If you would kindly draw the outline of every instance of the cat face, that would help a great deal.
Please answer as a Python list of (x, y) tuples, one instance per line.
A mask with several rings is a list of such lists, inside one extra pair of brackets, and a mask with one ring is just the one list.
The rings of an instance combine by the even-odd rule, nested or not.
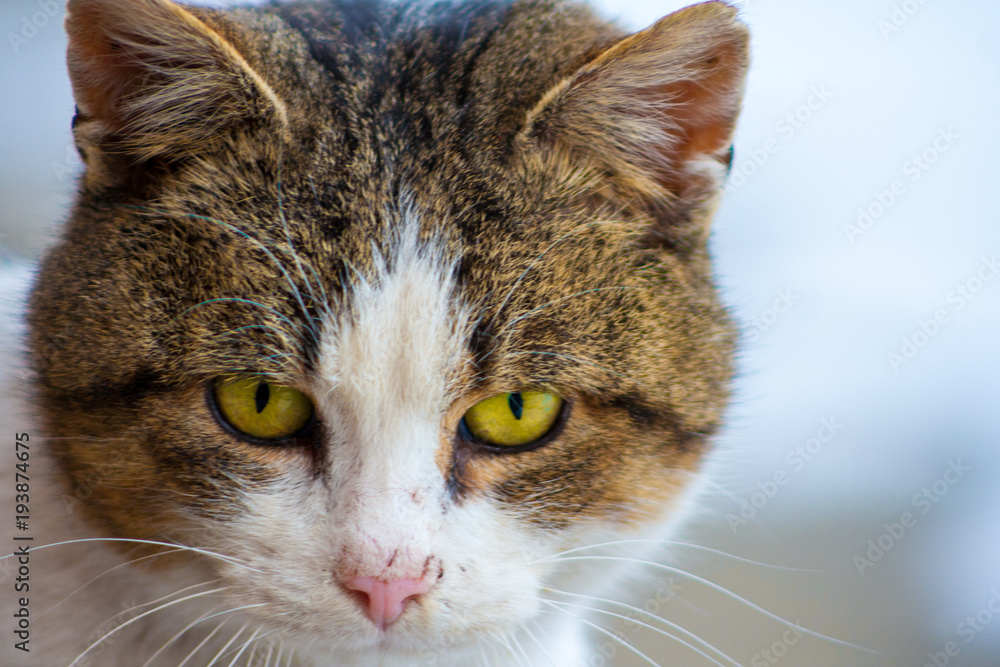
[(173, 576), (204, 567), (222, 579), (226, 600), (264, 628), (326, 652), (410, 654), (513, 631), (537, 613), (554, 554), (600, 535), (662, 521), (694, 471), (725, 404), (734, 336), (714, 293), (705, 245), (746, 68), (746, 32), (724, 3), (699, 4), (627, 38), (580, 7), (521, 3), (408, 9), (301, 4), (223, 13), (181, 7), (166, 0), (74, 0), (69, 4), (70, 66), (78, 108), (74, 129), (88, 168), (63, 240), (45, 260), (28, 314), (43, 418), (68, 481), (104, 469), (84, 512), (108, 536), (184, 543), (220, 554), (160, 565)]

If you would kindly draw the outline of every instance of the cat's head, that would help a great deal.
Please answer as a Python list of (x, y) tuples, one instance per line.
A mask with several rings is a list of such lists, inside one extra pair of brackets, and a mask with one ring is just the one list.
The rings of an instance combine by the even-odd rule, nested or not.
[(747, 33), (730, 6), (714, 1), (688, 8), (628, 37), (581, 7), (555, 2), (481, 2), (413, 9), (366, 3), (220, 11), (182, 7), (166, 0), (69, 0), (69, 66), (78, 108), (73, 129), (87, 168), (64, 237), (44, 261), (30, 307), (31, 340), (44, 422), (69, 483), (91, 480), (85, 516), (103, 535), (176, 542), (217, 552), (231, 561), (191, 556), (223, 578), (232, 607), (288, 637), (351, 649), (412, 650), (511, 630), (535, 613), (552, 555), (599, 535), (636, 528), (665, 518), (702, 458), (725, 404), (735, 336), (713, 288), (706, 246), (709, 224), (724, 176), (747, 63)]

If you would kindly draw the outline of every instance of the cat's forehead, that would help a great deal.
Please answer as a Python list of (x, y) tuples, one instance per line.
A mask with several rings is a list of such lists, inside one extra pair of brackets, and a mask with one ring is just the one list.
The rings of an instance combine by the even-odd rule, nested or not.
[(438, 398), (446, 393), (442, 375), (460, 364), (468, 334), (469, 311), (453, 294), (457, 258), (448, 255), (434, 237), (421, 239), (419, 214), (412, 205), (403, 205), (400, 211), (399, 223), (380, 244), (373, 241), (369, 272), (350, 270), (339, 307), (326, 309), (320, 324), (322, 333), (318, 351), (319, 391), (326, 394), (337, 393), (347, 402), (364, 403), (386, 412), (408, 402), (419, 406), (418, 410), (433, 412)]

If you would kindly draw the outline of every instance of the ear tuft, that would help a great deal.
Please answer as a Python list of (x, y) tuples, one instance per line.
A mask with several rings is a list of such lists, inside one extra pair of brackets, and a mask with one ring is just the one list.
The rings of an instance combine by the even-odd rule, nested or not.
[(664, 200), (701, 198), (720, 185), (730, 157), (731, 139), (740, 105), (749, 58), (748, 30), (737, 18), (737, 10), (725, 3), (712, 1), (692, 6), (667, 16), (648, 28), (611, 44), (574, 73), (551, 89), (528, 115), (525, 137), (569, 164), (585, 164), (610, 177), (613, 187), (627, 195)]
[(213, 148), (225, 131), (241, 124), (258, 123), (280, 130), (287, 126), (287, 113), (284, 102), (251, 66), (233, 43), (207, 21), (222, 21), (208, 10), (190, 10), (168, 0), (70, 0), (67, 7), (68, 64), (79, 116), (76, 130), (83, 143), (130, 155), (136, 162), (156, 157), (176, 157)]

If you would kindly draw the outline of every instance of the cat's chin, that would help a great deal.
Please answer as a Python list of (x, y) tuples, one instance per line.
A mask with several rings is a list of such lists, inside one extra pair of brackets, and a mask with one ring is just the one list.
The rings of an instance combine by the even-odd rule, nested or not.
[(387, 638), (382, 643), (371, 645), (366, 648), (346, 648), (342, 645), (336, 646), (309, 642), (294, 651), (305, 667), (330, 667), (331, 656), (336, 656), (337, 666), (347, 667), (376, 664), (386, 667), (409, 667), (416, 664), (443, 667), (459, 666), (466, 667), (475, 663), (476, 656), (481, 654), (480, 644), (474, 643), (451, 646), (427, 646), (409, 649), (399, 646), (395, 646), (393, 641)]
[[(375, 664), (385, 667), (412, 667), (417, 664), (432, 667), (468, 667), (475, 664), (482, 664), (483, 656), (489, 656), (489, 664), (495, 667), (512, 667), (527, 664), (542, 664), (554, 667), (579, 667), (585, 663), (580, 647), (584, 645), (575, 628), (560, 619), (553, 623), (540, 620), (536, 632), (545, 631), (546, 643), (544, 647), (538, 645), (531, 634), (513, 633), (508, 640), (498, 640), (495, 635), (487, 638), (480, 636), (461, 636), (450, 639), (438, 639), (435, 643), (420, 642), (419, 646), (404, 639), (394, 638), (390, 629), (379, 641), (361, 647), (327, 644), (321, 641), (305, 641), (294, 650), (304, 667), (331, 667), (331, 658), (335, 656), (335, 667), (369, 666)], [(516, 655), (512, 648), (515, 644), (521, 649)]]

